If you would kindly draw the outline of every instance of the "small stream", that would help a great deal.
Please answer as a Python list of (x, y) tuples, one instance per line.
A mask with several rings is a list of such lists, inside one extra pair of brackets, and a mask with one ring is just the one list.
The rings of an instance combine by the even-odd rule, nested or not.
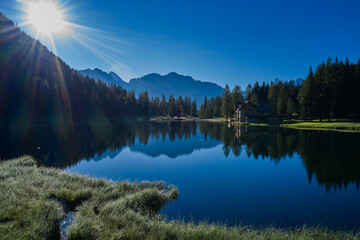
[(67, 231), (74, 222), (75, 216), (75, 212), (71, 211), (72, 212), (68, 212), (67, 216), (62, 220), (61, 219), (60, 226), (61, 240), (64, 240), (68, 238)]

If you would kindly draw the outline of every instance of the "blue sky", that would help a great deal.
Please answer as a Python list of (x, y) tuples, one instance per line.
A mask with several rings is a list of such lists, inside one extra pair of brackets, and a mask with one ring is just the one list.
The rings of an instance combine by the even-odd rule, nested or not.
[[(59, 0), (61, 6), (66, 9), (66, 20), (92, 29), (76, 28), (66, 36), (55, 36), (56, 53), (74, 69), (100, 68), (107, 72), (113, 70), (126, 80), (154, 72), (164, 74), (174, 71), (202, 81), (211, 81), (223, 86), (228, 83), (231, 88), (237, 84), (244, 88), (248, 83), (261, 82), (268, 82), (277, 78), (284, 80), (306, 77), (309, 66), (315, 66), (328, 57), (338, 56), (341, 60), (347, 57), (354, 63), (360, 58), (360, 1), (290, 1), (234, 1), (224, 0), (220, 1), (158, 0), (101, 1), (97, 0), (76, 1), (72, 0)], [(23, 22), (22, 3), (16, 0), (0, 0), (0, 11), (16, 22)], [(23, 29), (32, 36), (36, 35), (28, 25)], [(42, 37), (41, 41), (53, 50), (47, 39)]]

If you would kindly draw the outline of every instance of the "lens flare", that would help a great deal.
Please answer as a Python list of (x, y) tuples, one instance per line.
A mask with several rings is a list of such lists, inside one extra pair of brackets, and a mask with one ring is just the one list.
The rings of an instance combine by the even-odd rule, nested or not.
[(33, 25), (39, 32), (44, 33), (50, 35), (55, 33), (59, 33), (64, 30), (65, 24), (64, 17), (61, 11), (53, 2), (49, 1), (36, 1), (28, 3), (28, 7), (27, 11), (28, 15), (28, 20), (29, 24)]

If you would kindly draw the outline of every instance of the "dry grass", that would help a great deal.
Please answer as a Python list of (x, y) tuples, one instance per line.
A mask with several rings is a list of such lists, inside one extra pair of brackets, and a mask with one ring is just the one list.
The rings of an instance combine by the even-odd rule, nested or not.
[(59, 221), (64, 218), (65, 214), (59, 202), (48, 198), (52, 193), (76, 207), (75, 223), (71, 226), (68, 232), (68, 239), (157, 239), (212, 239), (216, 240), (227, 239), (360, 239), (359, 233), (343, 232), (333, 232), (325, 229), (308, 227), (302, 227), (294, 229), (282, 229), (270, 227), (262, 229), (258, 229), (241, 226), (235, 227), (228, 227), (224, 225), (203, 223), (198, 224), (180, 221), (168, 221), (158, 214), (159, 210), (165, 205), (178, 197), (178, 192), (176, 188), (160, 182), (151, 183), (147, 182), (136, 183), (107, 181), (69, 173), (56, 169), (37, 167), (34, 160), (27, 156), (17, 159), (0, 162), (0, 233), (1, 239), (58, 239), (60, 235), (59, 230)]

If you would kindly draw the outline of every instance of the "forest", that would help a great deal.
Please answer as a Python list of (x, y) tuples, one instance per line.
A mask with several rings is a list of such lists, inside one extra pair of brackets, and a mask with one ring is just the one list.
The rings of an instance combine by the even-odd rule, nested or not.
[(345, 62), (329, 58), (317, 66), (315, 73), (310, 66), (308, 75), (301, 85), (295, 85), (294, 81), (284, 82), (277, 79), (273, 82), (260, 84), (256, 82), (253, 86), (249, 83), (244, 92), (238, 84), (231, 91), (227, 84), (221, 97), (205, 98), (198, 109), (197, 100), (192, 100), (188, 97), (163, 96), (150, 99), (147, 91), (137, 94), (133, 91), (124, 89), (113, 84), (109, 85), (86, 76), (71, 68), (39, 42), (23, 32), (10, 20), (0, 13), (0, 119), (12, 122), (27, 121), (54, 121), (105, 118), (117, 118), (139, 116), (200, 117), (198, 118), (233, 117), (236, 103), (250, 101), (254, 104), (270, 104), (273, 113), (287, 119), (298, 118), (305, 120), (320, 119), (347, 119), (360, 120), (360, 60), (355, 64), (346, 59)]
[(232, 91), (226, 86), (222, 97), (205, 99), (199, 110), (199, 117), (206, 118), (219, 117), (223, 116), (231, 117), (234, 112), (234, 105), (239, 102), (249, 101), (255, 104), (266, 104), (270, 105), (273, 112), (284, 118), (292, 119), (299, 118), (305, 120), (322, 119), (348, 119), (359, 120), (360, 114), (360, 78), (360, 60), (355, 64), (346, 59), (345, 63), (335, 58), (335, 61), (328, 57), (327, 61), (318, 65), (314, 73), (311, 66), (308, 75), (301, 85), (297, 84), (295, 85), (294, 81), (284, 82), (276, 78), (274, 82), (266, 83), (264, 82), (260, 85), (257, 81), (253, 86), (249, 83), (244, 93), (239, 86), (235, 86)]

